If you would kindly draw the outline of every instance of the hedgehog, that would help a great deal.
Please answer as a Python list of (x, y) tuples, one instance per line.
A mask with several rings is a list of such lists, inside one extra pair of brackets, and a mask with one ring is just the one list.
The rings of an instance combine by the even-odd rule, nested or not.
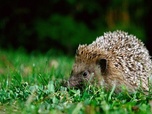
[(126, 32), (119, 30), (115, 30), (117, 31), (110, 32), (106, 32), (103, 36), (97, 37), (97, 39), (90, 44), (79, 45), (77, 51), (76, 50), (75, 60), (71, 73), (71, 75), (67, 82), (67, 86), (70, 87), (82, 88), (85, 84), (86, 83), (92, 84), (96, 83), (107, 90), (109, 90), (115, 87), (115, 92), (123, 91), (122, 90), (122, 88), (126, 88), (129, 92), (133, 92), (137, 90), (137, 89), (141, 89), (145, 91), (149, 91), (148, 82), (150, 75), (151, 77), (152, 71), (152, 62), (148, 51), (142, 41), (137, 38), (136, 36), (129, 34)]

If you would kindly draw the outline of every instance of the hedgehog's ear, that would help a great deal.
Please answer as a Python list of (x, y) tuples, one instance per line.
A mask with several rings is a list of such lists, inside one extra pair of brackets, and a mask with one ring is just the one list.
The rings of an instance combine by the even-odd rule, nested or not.
[(107, 60), (105, 59), (100, 59), (98, 62), (99, 66), (100, 64), (101, 72), (104, 73), (105, 73), (107, 68)]

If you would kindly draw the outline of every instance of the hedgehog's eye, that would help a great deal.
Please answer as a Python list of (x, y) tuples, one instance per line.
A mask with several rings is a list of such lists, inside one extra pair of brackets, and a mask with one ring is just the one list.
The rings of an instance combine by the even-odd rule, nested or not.
[(84, 71), (82, 74), (83, 77), (87, 77), (89, 74), (89, 72), (88, 71)]

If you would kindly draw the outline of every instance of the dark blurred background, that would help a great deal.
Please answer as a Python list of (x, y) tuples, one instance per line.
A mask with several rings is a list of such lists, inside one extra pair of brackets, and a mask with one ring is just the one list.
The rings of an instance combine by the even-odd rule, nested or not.
[(22, 48), (29, 52), (35, 51), (46, 52), (52, 49), (57, 51), (61, 51), (67, 54), (71, 54), (75, 53), (75, 50), (79, 44), (87, 43), (91, 43), (98, 36), (103, 35), (104, 32), (109, 31), (117, 30), (118, 29), (123, 30), (135, 35), (144, 42), (152, 55), (152, 49), (151, 45), (152, 37), (152, 14), (151, 16), (152, 8), (152, 2), (149, 0), (88, 0), (90, 1), (84, 0), (1, 0), (0, 3), (0, 47), (3, 49), (17, 49)]

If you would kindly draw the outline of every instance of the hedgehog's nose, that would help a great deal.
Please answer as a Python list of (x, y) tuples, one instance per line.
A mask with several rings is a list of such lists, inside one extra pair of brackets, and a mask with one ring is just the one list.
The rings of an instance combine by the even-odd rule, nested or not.
[(69, 81), (67, 81), (63, 83), (64, 88), (65, 87), (69, 87), (70, 85)]

